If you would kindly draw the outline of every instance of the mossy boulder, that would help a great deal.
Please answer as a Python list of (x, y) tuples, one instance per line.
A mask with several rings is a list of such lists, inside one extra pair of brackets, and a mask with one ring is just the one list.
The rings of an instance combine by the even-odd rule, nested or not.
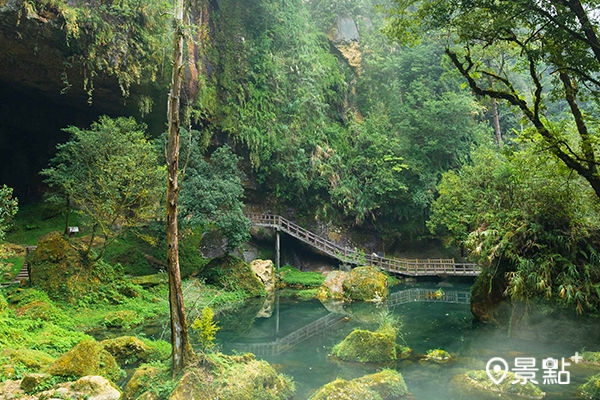
[(433, 361), (439, 363), (445, 363), (451, 360), (452, 358), (450, 354), (446, 351), (442, 349), (431, 349), (427, 351), (425, 359), (429, 361)]
[(106, 314), (103, 321), (104, 326), (108, 328), (119, 328), (128, 329), (140, 325), (144, 320), (144, 318), (134, 311), (130, 310), (121, 310), (119, 311), (113, 311)]
[(121, 399), (121, 393), (117, 386), (102, 376), (84, 376), (73, 382), (67, 382), (58, 385), (49, 390), (37, 394), (39, 399), (78, 399), (101, 400), (117, 400)]
[(150, 389), (154, 379), (161, 374), (161, 370), (155, 366), (144, 365), (137, 369), (127, 384), (123, 392), (123, 400), (136, 400)]
[(354, 379), (354, 381), (365, 385), (380, 395), (384, 400), (389, 399), (394, 399), (408, 394), (408, 389), (402, 376), (398, 371), (387, 369), (380, 371), (380, 372), (364, 376), (360, 378)]
[(338, 379), (325, 385), (309, 398), (312, 400), (318, 400), (337, 399), (341, 400), (360, 399), (387, 400), (398, 399), (408, 394), (408, 390), (402, 375), (396, 371), (387, 369), (377, 373), (368, 375), (349, 381)]
[(388, 295), (387, 276), (373, 267), (365, 266), (352, 269), (344, 281), (343, 286), (345, 296), (353, 300), (370, 301), (377, 299), (385, 299)]
[(342, 360), (347, 361), (369, 362), (378, 363), (393, 361), (397, 359), (396, 346), (396, 335), (394, 331), (390, 329), (372, 331), (357, 329), (349, 334), (342, 342), (333, 347), (332, 354)]
[(248, 400), (262, 399), (267, 400), (292, 399), (295, 390), (293, 382), (288, 378), (279, 374), (266, 361), (256, 360), (252, 354), (240, 356), (228, 356), (220, 354), (214, 354), (206, 357), (204, 367), (189, 369), (180, 380), (171, 395), (170, 400), (178, 400), (199, 399), (208, 400), (225, 399)]
[(53, 375), (71, 378), (77, 378), (90, 375), (99, 375), (107, 378), (113, 381), (117, 381), (121, 374), (121, 371), (114, 357), (104, 349), (102, 345), (94, 340), (87, 340), (79, 343), (72, 349), (60, 357), (48, 368), (47, 372)]
[(46, 383), (51, 381), (52, 375), (44, 373), (29, 373), (31, 374), (26, 374), (22, 377), (20, 388), (27, 393), (33, 393), (39, 390), (36, 390)]
[(3, 365), (16, 365), (24, 367), (29, 370), (37, 371), (47, 367), (55, 361), (53, 357), (42, 351), (31, 349), (4, 349), (0, 355), (0, 360), (3, 360)]
[(250, 265), (241, 259), (233, 256), (226, 255), (212, 260), (204, 267), (203, 275), (207, 283), (222, 287), (226, 290), (231, 291), (243, 291), (250, 297), (257, 297), (266, 296), (266, 292), (262, 282), (251, 269)]
[(73, 304), (87, 305), (106, 300), (113, 303), (120, 302), (132, 292), (125, 281), (122, 270), (108, 264), (102, 260), (93, 261), (75, 242), (69, 242), (60, 232), (52, 232), (39, 240), (37, 249), (28, 256), (28, 262), (30, 266), (32, 283), (43, 290), (54, 300), (61, 300)]
[(600, 400), (600, 373), (590, 377), (585, 384), (583, 384), (580, 388), (585, 398), (593, 400)]
[[(518, 380), (515, 374), (509, 371), (506, 374), (503, 380), (499, 384), (493, 383), (485, 370), (473, 370), (468, 372), (463, 376), (467, 379), (462, 380), (468, 385), (480, 390), (491, 392), (500, 393), (500, 397), (504, 394), (512, 396), (533, 399), (542, 399), (546, 394), (537, 386), (530, 382), (523, 384), (512, 384), (512, 382)], [(501, 370), (496, 378), (500, 379), (503, 372)]]
[[(144, 341), (132, 336), (123, 336), (118, 338), (108, 339), (100, 342), (104, 349), (114, 357), (117, 363), (121, 366), (135, 364), (143, 362), (148, 362), (165, 359), (165, 351), (160, 351), (160, 350), (155, 347), (151, 346), (150, 341)], [(170, 345), (168, 349), (170, 354)]]
[(168, 284), (168, 275), (164, 273), (159, 273), (157, 274), (138, 276), (130, 278), (131, 282), (144, 288), (149, 288), (157, 286), (164, 284)]
[(325, 278), (319, 289), (317, 296), (318, 300), (324, 301), (328, 299), (344, 299), (344, 288), (343, 286), (344, 282), (348, 276), (348, 272), (340, 271), (331, 271)]
[(339, 378), (329, 383), (320, 388), (317, 392), (310, 397), (309, 400), (330, 400), (334, 399), (339, 400), (354, 400), (358, 399), (363, 400), (382, 400), (382, 397), (377, 393), (369, 388), (365, 385), (354, 381), (347, 381)]

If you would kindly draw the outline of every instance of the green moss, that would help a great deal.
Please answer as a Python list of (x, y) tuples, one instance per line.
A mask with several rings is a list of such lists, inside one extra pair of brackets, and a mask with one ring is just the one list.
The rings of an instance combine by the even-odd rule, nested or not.
[(131, 282), (142, 287), (147, 288), (156, 286), (164, 284), (168, 284), (168, 275), (164, 273), (159, 273), (157, 274), (139, 276), (131, 278)]
[[(540, 399), (544, 397), (545, 393), (538, 387), (529, 381), (525, 385), (519, 384), (512, 384), (513, 381), (518, 380), (512, 371), (507, 372), (506, 376), (498, 385), (491, 381), (486, 371), (478, 370), (474, 370), (466, 373), (465, 375), (468, 379), (467, 382), (476, 387), (483, 390), (514, 395), (534, 399)], [(497, 378), (499, 379), (501, 375), (499, 371)]]
[[(137, 369), (127, 384), (123, 392), (122, 400), (134, 400), (144, 393), (155, 388), (155, 385), (162, 375), (165, 375), (166, 370), (156, 366), (144, 365)], [(165, 384), (169, 379), (169, 377), (165, 377), (166, 379), (161, 383)]]
[(365, 385), (377, 393), (384, 399), (395, 399), (408, 393), (408, 390), (405, 382), (401, 374), (394, 370), (385, 369), (377, 373), (364, 376), (353, 381)]
[(170, 398), (172, 400), (187, 400), (193, 398), (210, 400), (215, 399), (258, 400), (269, 400), (288, 399), (292, 398), (295, 390), (293, 382), (288, 378), (276, 372), (267, 362), (256, 360), (253, 355), (231, 356), (216, 353), (205, 356), (203, 363), (205, 367), (189, 369), (184, 375), (175, 388)]
[(389, 330), (379, 330), (374, 332), (366, 330), (356, 329), (349, 334), (342, 342), (333, 347), (332, 354), (341, 359), (347, 361), (372, 362), (378, 363), (392, 361), (396, 360), (396, 336), (394, 332)]
[(98, 375), (103, 376), (113, 381), (117, 381), (122, 373), (113, 356), (105, 350), (101, 344), (93, 340), (87, 340), (80, 343), (57, 359), (48, 369), (48, 373), (56, 376), (60, 376), (69, 378), (77, 378), (89, 375)]
[(0, 293), (0, 315), (8, 310), (8, 303), (5, 297)]
[(280, 268), (278, 275), (280, 284), (284, 287), (299, 289), (318, 289), (324, 281), (325, 277), (323, 274), (315, 272), (303, 272), (291, 266), (287, 265)]
[[(122, 366), (126, 365), (162, 360), (168, 357), (171, 349), (169, 344), (161, 341), (160, 345), (153, 345), (151, 340), (142, 340), (132, 336), (124, 336), (116, 338), (108, 339), (100, 342), (104, 349), (113, 356), (118, 364)], [(166, 347), (162, 344), (167, 344), (169, 353), (165, 355)]]
[(330, 400), (334, 399), (339, 400), (353, 400), (357, 399), (364, 400), (382, 400), (382, 397), (376, 392), (372, 390), (364, 384), (354, 381), (347, 381), (339, 378), (325, 385), (309, 398), (309, 400)]
[(584, 362), (599, 364), (600, 364), (600, 352), (593, 352), (583, 351), (581, 354), (582, 357)]
[(216, 285), (223, 288), (228, 291), (242, 291), (246, 293), (248, 297), (255, 297), (266, 296), (266, 292), (262, 283), (252, 270), (249, 264), (238, 258), (228, 255), (214, 259), (207, 264), (202, 275), (206, 278), (207, 283)]
[(378, 298), (386, 298), (388, 294), (387, 277), (386, 275), (374, 268), (366, 266), (352, 269), (346, 278), (343, 283), (344, 294), (353, 300), (369, 301)]
[(144, 318), (134, 311), (130, 310), (119, 310), (110, 312), (105, 315), (103, 323), (105, 327), (112, 328), (116, 328), (129, 329), (136, 326), (140, 325), (144, 320)]
[(442, 349), (431, 349), (427, 351), (426, 355), (426, 359), (440, 363), (444, 363), (451, 360), (451, 355), (446, 351)]
[(580, 387), (582, 392), (587, 399), (596, 400), (600, 400), (600, 374), (596, 374), (588, 379), (587, 382)]
[(42, 351), (30, 349), (6, 349), (1, 352), (1, 358), (4, 363), (9, 363), (13, 365), (20, 365), (31, 371), (38, 371), (48, 366), (54, 362), (55, 358)]

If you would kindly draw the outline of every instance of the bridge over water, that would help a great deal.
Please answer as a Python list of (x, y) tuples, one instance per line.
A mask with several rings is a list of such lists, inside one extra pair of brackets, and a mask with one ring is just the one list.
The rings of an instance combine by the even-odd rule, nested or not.
[(382, 257), (367, 254), (347, 248), (307, 230), (292, 222), (278, 215), (266, 214), (246, 214), (253, 226), (267, 227), (276, 229), (277, 233), (276, 240), (277, 266), (279, 266), (280, 240), (279, 234), (280, 230), (328, 255), (348, 264), (373, 266), (392, 273), (408, 276), (437, 276), (441, 275), (462, 276), (477, 276), (481, 271), (477, 264), (469, 263), (459, 263), (452, 259), (401, 259)]
[[(307, 339), (332, 327), (344, 319), (347, 315), (334, 313), (330, 313), (285, 336), (270, 342), (262, 343), (232, 343), (227, 346), (240, 352), (249, 352), (253, 353), (257, 356), (270, 356), (277, 355), (291, 348), (295, 345)], [(449, 290), (445, 291), (437, 291), (433, 289), (412, 288), (392, 293), (388, 298), (386, 303), (389, 309), (404, 304), (416, 302), (428, 302), (462, 304), (470, 304), (470, 291), (464, 291)]]

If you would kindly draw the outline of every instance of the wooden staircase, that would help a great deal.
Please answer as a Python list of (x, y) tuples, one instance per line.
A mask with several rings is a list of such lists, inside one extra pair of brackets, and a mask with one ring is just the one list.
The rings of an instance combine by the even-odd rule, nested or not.
[(469, 263), (459, 263), (452, 259), (401, 259), (382, 257), (367, 254), (343, 247), (329, 240), (317, 235), (278, 215), (266, 214), (245, 214), (254, 226), (274, 228), (287, 234), (315, 248), (324, 253), (345, 263), (364, 266), (373, 266), (392, 273), (408, 276), (433, 276), (440, 275), (463, 276), (477, 276), (481, 271), (477, 264)]

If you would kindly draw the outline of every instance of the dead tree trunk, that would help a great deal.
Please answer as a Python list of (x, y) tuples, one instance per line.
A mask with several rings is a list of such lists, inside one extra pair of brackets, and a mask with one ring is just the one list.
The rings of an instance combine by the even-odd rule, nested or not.
[(167, 262), (168, 268), (172, 355), (172, 375), (174, 376), (183, 369), (191, 354), (191, 348), (188, 341), (187, 330), (182, 291), (178, 252), (178, 196), (179, 192), (178, 179), (180, 139), (180, 97), (184, 34), (183, 29), (183, 0), (174, 0), (174, 16), (173, 67), (171, 87), (168, 102), (168, 139), (166, 156), (168, 177), (167, 182), (167, 193), (166, 212), (167, 224), (166, 228), (167, 244)]

